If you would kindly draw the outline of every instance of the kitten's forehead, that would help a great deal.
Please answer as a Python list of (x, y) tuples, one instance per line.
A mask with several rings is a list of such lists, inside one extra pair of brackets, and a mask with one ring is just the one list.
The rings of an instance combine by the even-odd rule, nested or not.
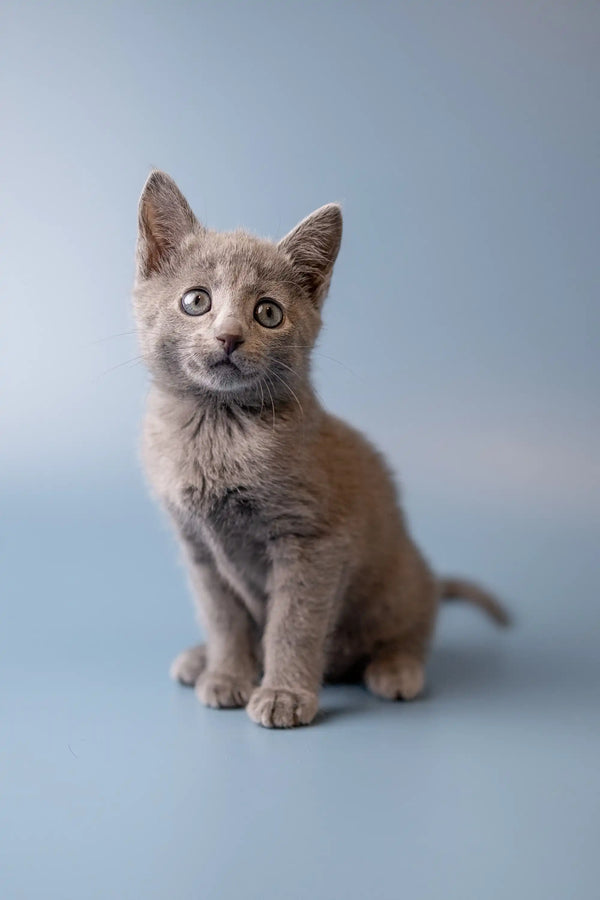
[(254, 286), (258, 288), (266, 283), (293, 281), (293, 271), (290, 263), (286, 257), (272, 242), (261, 239), (242, 231), (230, 232), (232, 233), (207, 232), (190, 246), (188, 258), (191, 264), (199, 266), (210, 275), (212, 283), (216, 286)]

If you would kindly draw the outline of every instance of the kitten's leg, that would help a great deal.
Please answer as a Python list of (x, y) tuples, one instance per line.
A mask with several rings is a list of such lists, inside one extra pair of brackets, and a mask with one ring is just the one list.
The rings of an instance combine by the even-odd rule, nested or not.
[(427, 645), (430, 629), (423, 626), (395, 641), (388, 642), (375, 652), (365, 670), (364, 679), (369, 690), (374, 694), (385, 699), (396, 700), (412, 700), (422, 693), (425, 681), (424, 667)]
[(435, 623), (439, 599), (439, 585), (422, 556), (412, 542), (408, 542), (398, 562), (399, 567), (384, 589), (380, 599), (380, 612), (376, 617), (379, 635), (372, 646), (369, 663), (364, 671), (364, 680), (370, 691), (380, 697), (393, 700), (412, 700), (422, 693), (425, 683), (425, 661)]
[(178, 681), (182, 684), (188, 686), (194, 686), (200, 675), (206, 666), (206, 645), (196, 645), (185, 650), (177, 656), (171, 665), (170, 670), (170, 675), (172, 679)]
[[(190, 566), (190, 575), (196, 601), (207, 635), (205, 665), (199, 673), (195, 684), (196, 694), (204, 705), (217, 708), (228, 708), (245, 706), (258, 680), (255, 625), (242, 601), (222, 579), (213, 564), (198, 549), (187, 546), (186, 550)], [(200, 648), (192, 648), (192, 654)]]
[(336, 551), (329, 547), (300, 547), (296, 541), (294, 545), (278, 546), (275, 551), (270, 589), (271, 601), (263, 642), (264, 658), (264, 676), (261, 686), (254, 691), (247, 706), (247, 712), (254, 721), (266, 727), (291, 727), (311, 723), (318, 709), (318, 692), (322, 681), (325, 662), (325, 641), (333, 619), (341, 589), (341, 566), (335, 563)]

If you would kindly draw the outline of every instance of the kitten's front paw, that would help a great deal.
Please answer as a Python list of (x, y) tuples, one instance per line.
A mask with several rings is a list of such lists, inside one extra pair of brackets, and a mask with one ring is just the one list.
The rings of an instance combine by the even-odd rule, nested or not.
[(318, 707), (318, 699), (317, 695), (305, 690), (296, 691), (258, 687), (253, 692), (247, 707), (248, 714), (253, 721), (265, 727), (276, 728), (288, 728), (309, 724), (315, 717)]
[(214, 708), (237, 708), (246, 706), (255, 686), (251, 681), (217, 672), (204, 672), (197, 681), (195, 690), (198, 697), (204, 705)]
[(203, 645), (196, 645), (185, 650), (177, 656), (171, 665), (170, 670), (170, 674), (171, 678), (187, 686), (193, 686), (206, 666), (206, 647)]

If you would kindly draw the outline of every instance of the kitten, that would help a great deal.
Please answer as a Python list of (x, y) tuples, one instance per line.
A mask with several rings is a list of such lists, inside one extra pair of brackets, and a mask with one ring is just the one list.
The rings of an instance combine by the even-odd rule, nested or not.
[(164, 172), (152, 171), (140, 199), (134, 306), (143, 355), (152, 377), (142, 445), (148, 478), (178, 531), (208, 642), (183, 652), (172, 665), (172, 676), (194, 687), (201, 702), (212, 707), (246, 707), (251, 720), (268, 727), (290, 727), (310, 723), (317, 713), (320, 683), (360, 672), (368, 688), (379, 697), (410, 700), (423, 690), (425, 660), (440, 597), (466, 597), (504, 624), (507, 614), (487, 592), (467, 581), (436, 578), (407, 531), (391, 476), (382, 458), (362, 435), (321, 408), (309, 380), (310, 355), (321, 325), (321, 310), (342, 236), (341, 207), (332, 203), (311, 214), (277, 244), (242, 232), (216, 233), (200, 224), (174, 182)]

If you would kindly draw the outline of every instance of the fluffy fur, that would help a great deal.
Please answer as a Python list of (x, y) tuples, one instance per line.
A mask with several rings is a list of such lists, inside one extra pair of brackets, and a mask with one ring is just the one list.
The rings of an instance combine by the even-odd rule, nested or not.
[[(289, 727), (311, 722), (317, 711), (321, 681), (359, 674), (373, 693), (388, 699), (414, 699), (423, 689), (425, 660), (441, 595), (469, 597), (502, 623), (506, 616), (491, 595), (466, 581), (437, 580), (408, 533), (391, 476), (382, 458), (362, 435), (321, 408), (310, 383), (310, 354), (321, 325), (321, 313), (341, 239), (341, 208), (334, 203), (314, 212), (277, 244), (242, 232), (214, 233), (199, 223), (172, 179), (157, 170), (150, 175), (141, 196), (134, 305), (143, 354), (153, 379), (144, 427), (143, 453), (149, 481), (172, 519), (184, 550), (194, 594), (207, 633), (207, 644), (183, 652), (172, 665), (172, 676), (194, 687), (202, 703), (214, 707), (246, 706), (250, 718), (267, 727)], [(182, 308), (181, 299), (192, 287), (206, 290), (212, 307), (202, 315), (190, 316)], [(284, 312), (278, 327), (264, 328), (254, 317), (260, 299), (271, 298)]]

